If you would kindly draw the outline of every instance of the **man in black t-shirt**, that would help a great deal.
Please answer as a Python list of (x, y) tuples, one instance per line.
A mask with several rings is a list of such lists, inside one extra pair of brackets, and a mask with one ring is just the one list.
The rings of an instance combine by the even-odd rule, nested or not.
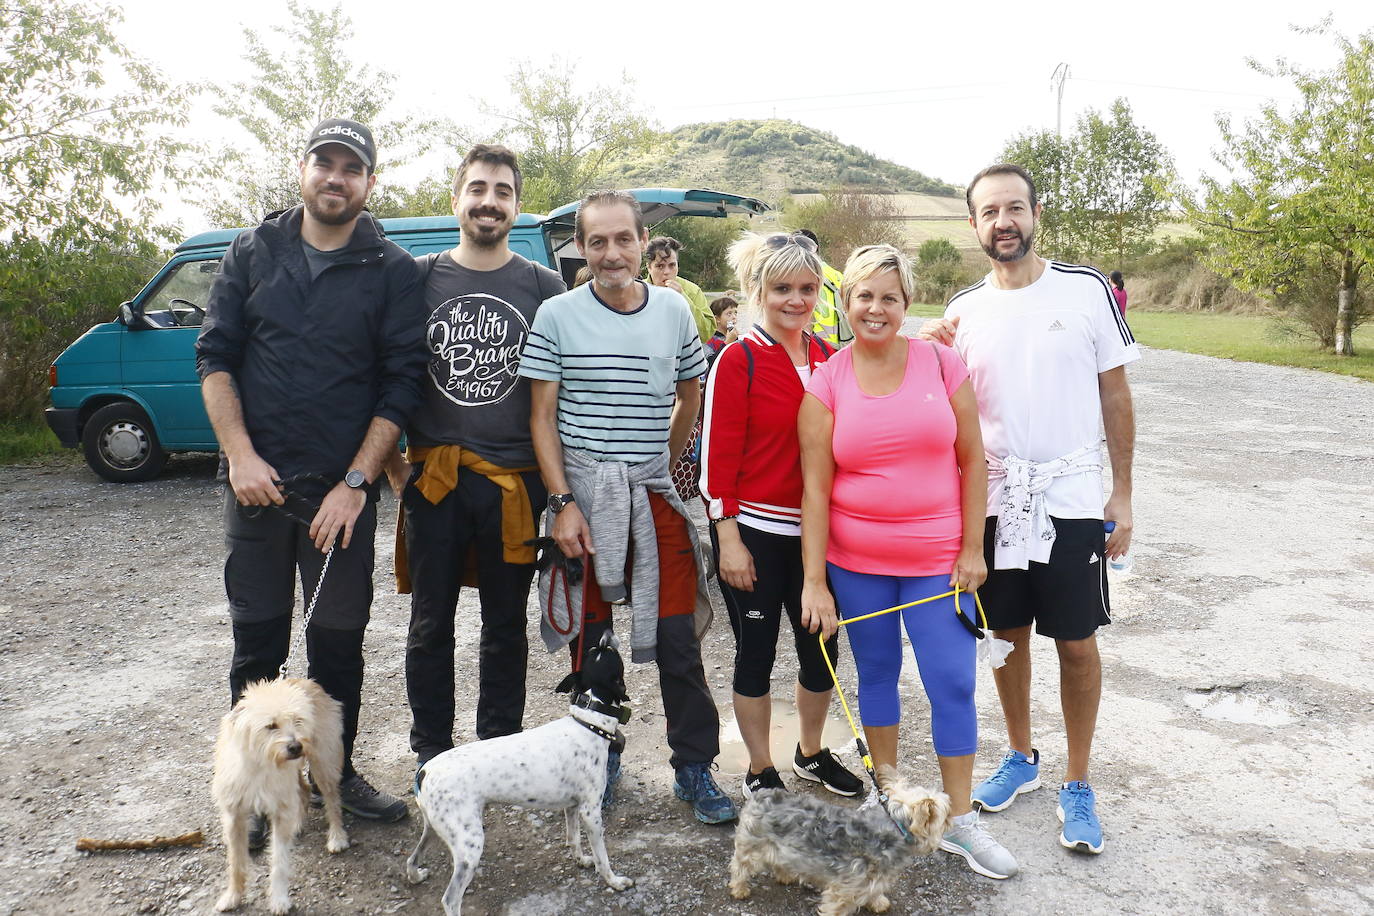
[[(521, 731), (528, 649), (525, 608), (534, 571), (534, 553), (524, 542), (535, 536), (537, 519), (547, 499), (530, 438), (530, 384), (517, 376), (518, 360), (537, 309), (544, 300), (567, 290), (559, 275), (512, 252), (507, 237), (518, 214), (521, 176), (515, 155), (503, 146), (474, 146), (456, 172), (451, 203), (462, 230), (458, 247), (420, 259), (425, 282), (426, 338), (429, 356), (422, 403), (409, 424), (406, 460), (394, 457), (387, 472), (401, 499), (403, 532), (397, 543), (397, 572), (400, 589), (412, 592), (412, 614), (406, 652), (407, 691), (412, 712), (411, 744), (419, 766), (453, 745), (455, 706), (455, 615), (460, 586), (476, 575), (481, 607), (481, 633), (476, 662), (479, 678), (476, 735), (483, 739)], [(472, 667), (472, 653), (464, 653), (464, 665)]]

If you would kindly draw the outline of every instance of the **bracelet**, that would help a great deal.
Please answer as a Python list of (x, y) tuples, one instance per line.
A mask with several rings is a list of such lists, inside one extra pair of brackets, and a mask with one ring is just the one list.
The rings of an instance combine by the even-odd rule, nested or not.
[(721, 518), (712, 519), (710, 523), (712, 527), (713, 527), (724, 521), (731, 520), (736, 520), (740, 517), (738, 514), (719, 517)]

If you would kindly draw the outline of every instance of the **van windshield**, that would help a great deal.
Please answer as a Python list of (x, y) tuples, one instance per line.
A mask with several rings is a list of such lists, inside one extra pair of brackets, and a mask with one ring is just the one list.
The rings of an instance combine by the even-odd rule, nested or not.
[(219, 257), (205, 260), (183, 262), (173, 267), (150, 294), (144, 300), (142, 310), (147, 324), (154, 327), (198, 327), (203, 323), (205, 306), (211, 286), (219, 265)]

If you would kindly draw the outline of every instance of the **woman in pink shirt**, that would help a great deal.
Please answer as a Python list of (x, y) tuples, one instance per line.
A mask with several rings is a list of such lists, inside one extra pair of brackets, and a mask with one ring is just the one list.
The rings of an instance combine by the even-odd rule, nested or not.
[[(892, 246), (880, 245), (858, 248), (845, 266), (842, 300), (856, 339), (815, 371), (798, 417), (804, 485), (802, 517), (804, 615), (818, 615), (831, 632), (838, 608), (847, 619), (950, 591), (955, 584), (971, 592), (986, 579), (983, 542), (987, 473), (975, 399), (965, 366), (951, 348), (899, 335), (913, 286), (909, 259)], [(982, 829), (970, 804), (972, 768), (978, 738), (974, 703), (976, 639), (956, 615), (952, 596), (846, 626), (859, 682), (858, 700), (864, 731), (875, 764), (896, 765), (900, 708), (896, 686), (903, 658), (899, 627), (905, 624), (931, 708), (933, 740), (953, 820), (941, 848), (962, 855), (976, 872), (1000, 879), (1016, 873), (1016, 861)], [(961, 608), (976, 615), (971, 597), (961, 595)]]

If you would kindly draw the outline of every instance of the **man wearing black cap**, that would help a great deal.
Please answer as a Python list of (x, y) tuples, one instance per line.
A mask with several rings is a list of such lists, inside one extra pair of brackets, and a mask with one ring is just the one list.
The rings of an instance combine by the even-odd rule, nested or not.
[[(420, 399), (425, 360), (419, 274), (413, 258), (384, 237), (377, 221), (361, 211), (375, 182), (376, 147), (369, 129), (349, 119), (327, 119), (310, 132), (300, 170), (301, 205), (269, 216), (259, 227), (241, 233), (226, 252), (212, 288), (196, 353), (206, 408), (222, 449), (221, 477), (229, 483), (224, 509), (227, 552), (225, 579), (235, 644), (229, 679), (233, 703), (252, 681), (275, 677), (289, 653), (296, 574), (309, 597), (324, 578), (305, 636), (308, 675), (343, 705), (345, 761), (341, 790), (343, 806), (357, 816), (392, 822), (407, 816), (406, 803), (373, 787), (353, 769), (352, 753), (358, 728), (363, 672), (363, 634), (370, 615), (378, 482), (385, 461)], [(313, 515), (284, 498), (299, 493), (320, 507)], [(249, 841), (261, 845), (264, 827), (256, 822)]]

